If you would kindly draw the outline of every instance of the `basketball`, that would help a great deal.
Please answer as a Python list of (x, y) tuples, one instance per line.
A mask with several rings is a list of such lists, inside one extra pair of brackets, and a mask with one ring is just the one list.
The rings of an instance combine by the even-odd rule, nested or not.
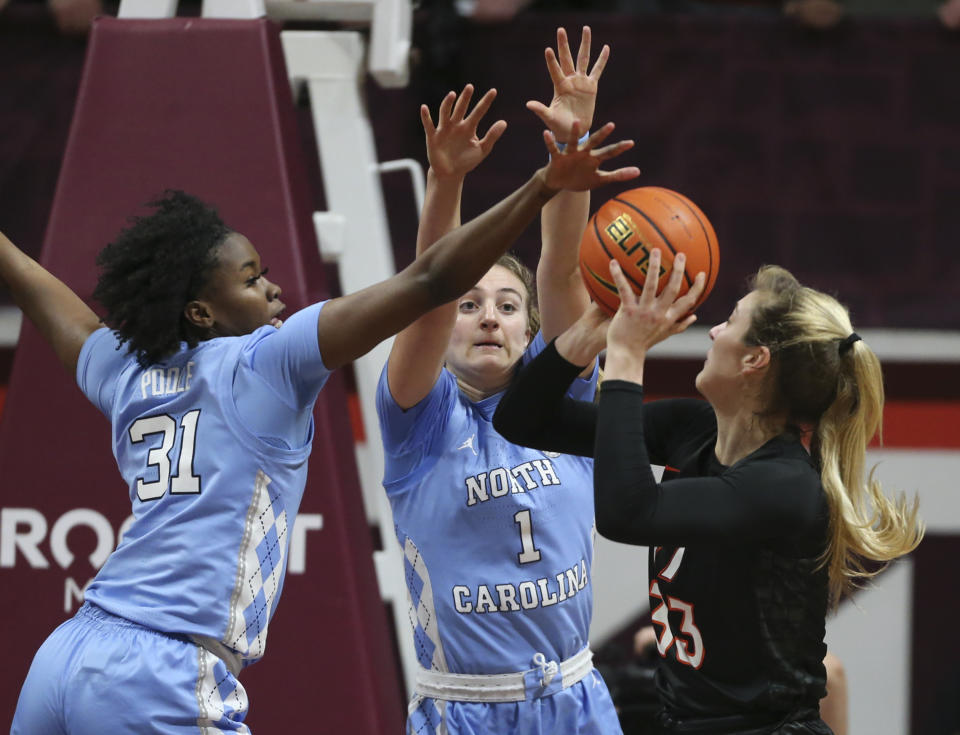
[(583, 279), (593, 300), (608, 314), (613, 315), (619, 306), (618, 292), (609, 270), (609, 261), (616, 258), (635, 292), (641, 292), (646, 277), (650, 251), (654, 248), (661, 249), (661, 266), (657, 293), (665, 286), (676, 254), (683, 252), (687, 259), (684, 278), (678, 295), (686, 294), (698, 272), (703, 271), (706, 275), (705, 287), (694, 309), (704, 301), (712, 289), (717, 277), (719, 262), (718, 242), (712, 225), (697, 205), (683, 195), (669, 189), (651, 186), (632, 189), (620, 194), (603, 204), (591, 218), (581, 241), (579, 260)]

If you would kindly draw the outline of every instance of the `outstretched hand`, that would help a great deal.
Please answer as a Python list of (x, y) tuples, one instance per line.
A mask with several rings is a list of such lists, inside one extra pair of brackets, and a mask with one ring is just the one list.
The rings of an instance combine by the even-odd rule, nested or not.
[(489, 109), (497, 93), (495, 89), (490, 89), (480, 100), (469, 115), (466, 114), (474, 89), (473, 85), (467, 84), (459, 96), (452, 91), (445, 96), (439, 107), (437, 122), (435, 126), (429, 109), (425, 104), (420, 107), (421, 120), (425, 131), (428, 159), (430, 166), (436, 174), (442, 177), (463, 177), (478, 165), (489, 153), (508, 125), (504, 120), (497, 120), (482, 138), (478, 137), (477, 129), (480, 121)]
[(590, 61), (591, 31), (590, 26), (584, 26), (576, 62), (572, 56), (566, 31), (562, 27), (557, 29), (557, 52), (548, 47), (545, 51), (546, 64), (553, 86), (553, 98), (549, 106), (533, 100), (526, 102), (526, 107), (543, 120), (548, 129), (562, 140), (566, 140), (574, 122), (580, 122), (582, 132), (589, 130), (592, 125), (598, 82), (609, 56), (609, 47), (604, 45), (592, 69), (588, 70)]
[(611, 261), (610, 270), (618, 289), (620, 307), (612, 319), (607, 335), (608, 351), (616, 351), (642, 358), (651, 347), (669, 337), (685, 330), (697, 320), (691, 312), (703, 290), (706, 278), (703, 272), (698, 273), (687, 293), (678, 297), (679, 290), (683, 280), (686, 260), (684, 253), (677, 253), (667, 284), (658, 296), (657, 291), (662, 253), (655, 247), (650, 254), (647, 272), (642, 292), (636, 295), (617, 261)]
[(602, 163), (615, 157), (633, 147), (634, 141), (627, 140), (597, 148), (614, 130), (614, 124), (609, 122), (590, 136), (585, 143), (578, 147), (577, 143), (581, 132), (579, 121), (574, 121), (569, 132), (565, 149), (561, 151), (553, 134), (549, 131), (544, 131), (544, 140), (551, 158), (549, 165), (542, 170), (543, 180), (547, 187), (556, 191), (563, 189), (574, 191), (586, 191), (607, 183), (627, 181), (640, 175), (638, 167), (625, 167), (611, 171), (603, 171), (598, 168)]

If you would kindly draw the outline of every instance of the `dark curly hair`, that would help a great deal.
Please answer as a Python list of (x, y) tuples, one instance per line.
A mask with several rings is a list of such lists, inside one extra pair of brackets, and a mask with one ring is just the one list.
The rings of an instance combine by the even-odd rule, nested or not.
[(139, 364), (144, 367), (162, 361), (176, 352), (182, 342), (194, 347), (202, 336), (184, 317), (184, 306), (199, 295), (217, 264), (216, 251), (231, 231), (224, 223), (215, 209), (193, 196), (178, 190), (167, 190), (161, 198), (147, 204), (157, 211), (149, 215), (132, 218), (130, 225), (99, 253), (96, 261), (101, 270), (93, 296), (107, 310), (103, 322), (118, 332), (120, 344), (128, 343), (128, 351), (135, 354)]

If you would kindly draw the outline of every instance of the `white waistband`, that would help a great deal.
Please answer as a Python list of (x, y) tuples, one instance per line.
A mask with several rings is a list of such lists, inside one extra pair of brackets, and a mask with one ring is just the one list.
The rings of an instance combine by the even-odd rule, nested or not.
[(540, 687), (546, 688), (559, 673), (563, 689), (570, 687), (583, 679), (592, 669), (592, 651), (587, 647), (568, 659), (558, 664), (554, 661), (547, 661), (541, 652), (532, 657), (535, 668), (523, 672), (489, 675), (448, 673), (418, 668), (415, 685), (417, 694), (429, 698), (450, 701), (496, 702), (524, 701), (527, 697), (528, 675), (533, 674)]

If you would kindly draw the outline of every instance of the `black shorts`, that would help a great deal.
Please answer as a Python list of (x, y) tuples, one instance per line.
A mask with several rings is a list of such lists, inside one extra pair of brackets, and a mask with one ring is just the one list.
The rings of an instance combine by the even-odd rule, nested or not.
[(658, 716), (659, 734), (665, 735), (834, 735), (831, 729), (820, 717), (816, 710), (803, 709), (780, 717), (775, 716), (750, 714), (705, 718), (676, 719), (663, 710)]

